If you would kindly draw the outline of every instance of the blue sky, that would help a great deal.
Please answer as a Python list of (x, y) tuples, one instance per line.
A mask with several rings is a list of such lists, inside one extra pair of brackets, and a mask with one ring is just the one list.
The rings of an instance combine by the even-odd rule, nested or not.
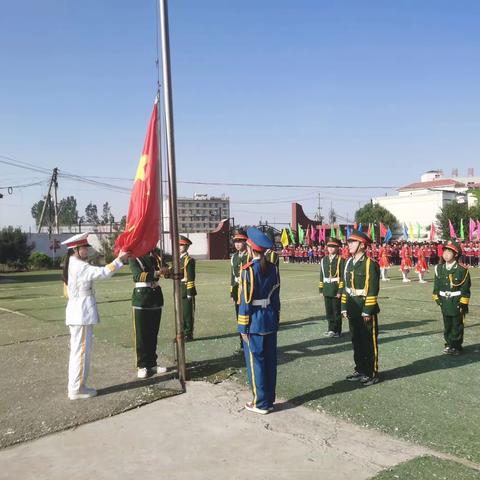
[[(178, 180), (186, 181), (364, 186), (368, 185), (399, 186), (417, 180), (423, 171), (442, 167), (447, 174), (456, 166), (463, 175), (470, 166), (479, 172), (480, 131), (480, 34), (478, 28), (480, 4), (477, 0), (318, 1), (296, 0), (256, 1), (170, 0), (171, 48)], [(156, 88), (156, 0), (21, 1), (3, 4), (0, 22), (0, 154), (48, 168), (90, 176), (132, 178), (139, 158)], [(387, 189), (365, 190), (259, 188), (178, 185), (179, 194), (189, 196), (195, 191), (230, 195), (232, 212), (237, 222), (250, 223), (261, 220), (289, 222), (291, 201), (298, 199), (313, 216), (320, 191), (324, 215), (332, 204), (340, 215), (351, 217), (357, 207), (373, 196), (384, 194)], [(46, 191), (46, 186), (16, 189), (0, 201), (0, 225), (32, 226), (30, 207)], [(60, 197), (75, 194), (81, 211), (90, 200), (100, 206), (108, 200), (117, 218), (127, 212), (128, 195), (60, 179)], [(0, 165), (0, 187), (45, 179), (43, 175)], [(129, 181), (111, 180), (127, 188)]]

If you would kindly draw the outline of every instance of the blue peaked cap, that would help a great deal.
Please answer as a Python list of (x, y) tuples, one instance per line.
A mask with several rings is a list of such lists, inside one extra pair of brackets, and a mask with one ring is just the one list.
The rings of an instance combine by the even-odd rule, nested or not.
[(255, 245), (264, 249), (269, 249), (273, 247), (273, 242), (268, 236), (258, 229), (254, 227), (247, 228), (247, 235)]

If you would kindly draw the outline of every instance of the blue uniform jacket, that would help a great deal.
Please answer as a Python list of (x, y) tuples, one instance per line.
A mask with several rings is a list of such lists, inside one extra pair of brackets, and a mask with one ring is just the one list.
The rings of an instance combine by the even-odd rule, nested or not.
[(240, 287), (240, 300), (238, 316), (238, 325), (237, 329), (239, 333), (250, 334), (264, 334), (278, 331), (280, 305), (279, 290), (280, 282), (277, 268), (271, 263), (267, 263), (268, 268), (266, 274), (262, 275), (259, 259), (255, 259), (242, 267)]

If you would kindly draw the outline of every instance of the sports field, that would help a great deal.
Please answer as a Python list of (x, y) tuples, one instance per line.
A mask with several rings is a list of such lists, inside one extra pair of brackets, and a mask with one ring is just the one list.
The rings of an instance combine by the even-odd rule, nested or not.
[[(292, 405), (304, 405), (429, 447), (480, 465), (480, 290), (480, 270), (472, 269), (472, 298), (465, 331), (465, 353), (457, 357), (443, 355), (442, 323), (439, 308), (431, 299), (431, 273), (427, 276), (428, 284), (402, 284), (397, 269), (391, 269), (392, 281), (380, 284), (379, 346), (381, 383), (369, 388), (345, 381), (344, 376), (352, 371), (352, 352), (348, 331), (339, 339), (326, 338), (323, 301), (318, 292), (318, 265), (281, 263), (281, 330), (279, 334), (279, 369), (277, 395)], [(59, 380), (66, 381), (67, 349), (68, 339), (64, 318), (65, 304), (59, 272), (9, 274), (0, 285), (0, 354), (3, 362), (8, 360), (9, 370), (19, 361), (17, 373), (21, 378), (30, 359), (40, 371), (46, 361), (60, 371)], [(225, 261), (204, 261), (197, 264), (197, 305), (194, 342), (186, 344), (191, 378), (206, 378), (217, 382), (229, 377), (244, 383), (243, 358), (236, 352), (239, 342), (235, 330), (233, 305), (229, 297), (229, 263)], [(115, 356), (128, 359), (127, 363), (118, 362), (115, 373), (132, 382), (136, 389), (130, 303), (132, 280), (127, 268), (111, 280), (95, 284), (102, 323), (95, 328), (92, 384), (101, 389), (108, 376), (101, 364), (115, 365)], [(160, 332), (160, 350), (165, 361), (172, 362), (174, 329), (171, 282), (163, 280), (166, 302)], [(58, 348), (36, 350), (35, 359), (30, 358), (33, 345), (54, 342)], [(2, 423), (1, 428), (14, 429), (15, 413), (10, 406), (8, 424)], [(2, 388), (0, 408), (15, 401)], [(418, 462), (417, 473), (430, 466), (429, 461)], [(57, 385), (58, 395), (65, 395), (66, 385)], [(466, 474), (455, 478), (472, 478)], [(427, 475), (416, 478), (432, 478)]]

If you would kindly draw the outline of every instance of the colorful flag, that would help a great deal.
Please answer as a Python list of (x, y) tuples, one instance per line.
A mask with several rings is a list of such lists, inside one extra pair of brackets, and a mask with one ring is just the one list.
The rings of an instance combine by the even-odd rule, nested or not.
[(289, 225), (288, 230), (289, 235), (292, 245), (295, 245), (296, 243), (295, 239), (295, 235), (290, 226)]
[(480, 240), (480, 222), (478, 219), (477, 222), (477, 240)]
[(137, 169), (131, 193), (125, 231), (119, 235), (115, 243), (115, 251), (121, 250), (130, 252), (133, 257), (141, 257), (156, 247), (159, 239), (160, 210), (158, 184), (158, 145), (157, 104), (155, 103), (149, 124), (141, 157)]
[(403, 237), (405, 241), (408, 240), (408, 232), (407, 227), (405, 222), (403, 225)]
[(409, 223), (409, 227), (408, 234), (410, 239), (413, 240), (414, 238), (414, 232), (412, 223)]
[(281, 239), (281, 243), (284, 248), (288, 246), (289, 242), (288, 233), (287, 235), (287, 231), (285, 228), (282, 230)]
[(351, 230), (349, 225), (347, 223), (346, 232), (347, 239), (349, 238), (351, 234)]
[(380, 241), (381, 239), (381, 238), (386, 236), (387, 232), (387, 229), (385, 225), (381, 222), (380, 223)]
[(471, 218), (469, 220), (469, 241), (473, 241), (474, 237), (475, 229), (476, 229), (476, 225), (475, 221)]
[(372, 231), (371, 227), (371, 223), (369, 223), (368, 226), (367, 234), (371, 239), (371, 229)]
[(304, 231), (301, 225), (299, 223), (297, 226), (298, 238), (299, 244), (303, 244), (304, 238)]
[(457, 236), (452, 223), (450, 219), (448, 221), (449, 226), (449, 230), (450, 236), (452, 239), (456, 239), (457, 237)]
[(430, 232), (430, 238), (429, 236), (430, 241), (434, 241), (436, 234), (436, 230), (435, 225), (432, 221)]
[(385, 235), (384, 242), (387, 243), (391, 240), (392, 236), (392, 233), (390, 227), (388, 227), (388, 228)]
[(460, 227), (459, 236), (462, 241), (466, 240), (465, 239), (464, 229), (463, 218), (462, 218), (460, 222)]
[(305, 237), (306, 243), (309, 247), (310, 246), (312, 242), (311, 237), (311, 225), (307, 226), (306, 236)]
[(375, 229), (375, 225), (373, 222), (371, 225), (371, 233), (370, 231), (372, 241), (375, 242), (376, 242)]
[(325, 242), (326, 240), (326, 226), (320, 226), (319, 234), (320, 234), (319, 238), (319, 242), (321, 241)]
[(359, 223), (358, 227), (358, 231), (361, 232), (362, 232), (362, 223)]
[(311, 227), (311, 238), (312, 242), (315, 242), (316, 241), (317, 233), (317, 229), (313, 227)]
[(338, 229), (338, 239), (342, 241), (343, 243), (344, 241), (344, 236), (341, 228), (339, 224)]

